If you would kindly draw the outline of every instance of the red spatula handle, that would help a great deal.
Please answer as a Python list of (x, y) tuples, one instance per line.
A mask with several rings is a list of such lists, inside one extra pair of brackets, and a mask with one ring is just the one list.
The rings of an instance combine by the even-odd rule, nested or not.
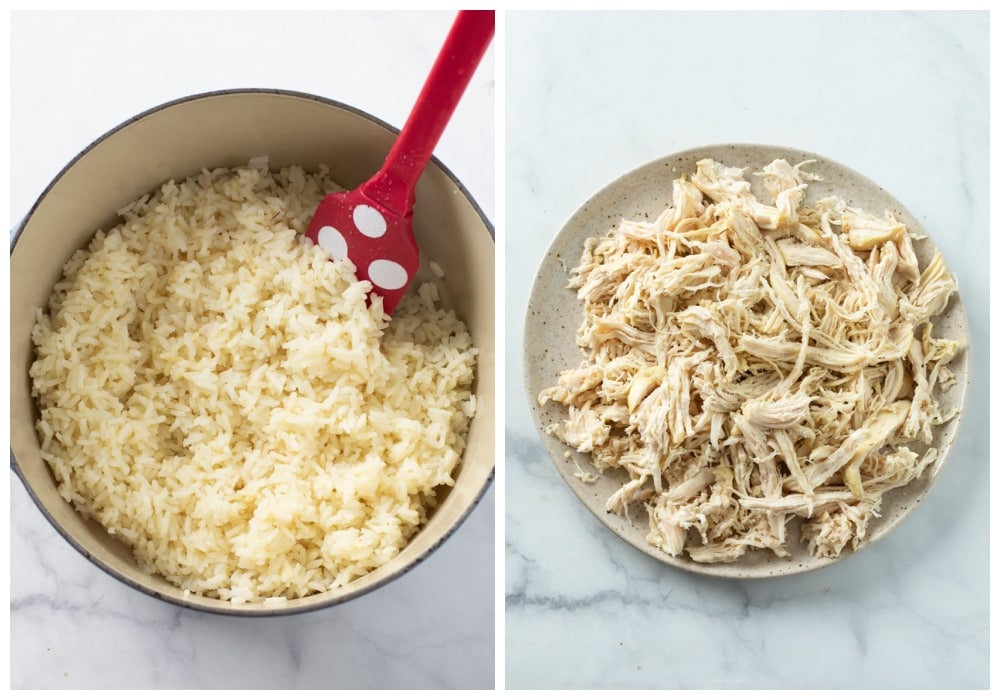
[(414, 188), (448, 122), (488, 46), (494, 34), (494, 11), (467, 11), (459, 12), (414, 106), (382, 168), (360, 188), (363, 193), (399, 216), (407, 216), (415, 203)]

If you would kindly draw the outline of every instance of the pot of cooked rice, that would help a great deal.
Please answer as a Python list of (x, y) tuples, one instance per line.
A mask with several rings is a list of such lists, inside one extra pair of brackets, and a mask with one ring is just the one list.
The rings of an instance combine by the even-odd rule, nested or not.
[(240, 615), (284, 614), (321, 608), (356, 597), (400, 576), (425, 558), (461, 524), (492, 480), (494, 464), (494, 245), (491, 225), (461, 184), (437, 161), (430, 162), (417, 187), (413, 223), (422, 263), (413, 285), (390, 320), (347, 262), (335, 262), (302, 235), (316, 205), (330, 190), (356, 187), (379, 168), (397, 132), (369, 115), (334, 101), (286, 91), (240, 90), (197, 95), (159, 106), (119, 126), (88, 147), (54, 179), (18, 229), (11, 253), (11, 446), (13, 467), (44, 515), (75, 548), (108, 573), (139, 590), (181, 606)]

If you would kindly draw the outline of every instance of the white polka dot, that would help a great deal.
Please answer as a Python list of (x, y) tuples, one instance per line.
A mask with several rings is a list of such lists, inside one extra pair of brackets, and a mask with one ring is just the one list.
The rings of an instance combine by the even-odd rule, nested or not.
[(358, 205), (353, 212), (353, 221), (359, 232), (371, 238), (378, 238), (385, 234), (387, 227), (386, 221), (379, 211), (372, 207), (367, 205)]
[(319, 245), (335, 260), (343, 260), (348, 258), (348, 247), (347, 242), (343, 235), (335, 228), (331, 226), (324, 226), (320, 228), (317, 236)]
[(372, 262), (369, 266), (368, 271), (369, 279), (376, 285), (386, 290), (393, 290), (398, 289), (406, 285), (408, 278), (406, 270), (399, 264), (388, 260), (380, 259)]

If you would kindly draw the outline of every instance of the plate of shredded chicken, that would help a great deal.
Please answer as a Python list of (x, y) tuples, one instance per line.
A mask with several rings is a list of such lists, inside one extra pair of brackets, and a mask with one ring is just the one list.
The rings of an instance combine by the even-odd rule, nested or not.
[(869, 179), (820, 155), (781, 147), (733, 144), (695, 149), (652, 162), (615, 181), (589, 200), (558, 234), (542, 263), (529, 301), (524, 350), (526, 387), (544, 444), (564, 479), (584, 504), (612, 530), (643, 552), (682, 568), (720, 576), (767, 577), (815, 569), (839, 560), (884, 536), (925, 498), (957, 434), (968, 381), (968, 323), (955, 280), (930, 237), (898, 201)]

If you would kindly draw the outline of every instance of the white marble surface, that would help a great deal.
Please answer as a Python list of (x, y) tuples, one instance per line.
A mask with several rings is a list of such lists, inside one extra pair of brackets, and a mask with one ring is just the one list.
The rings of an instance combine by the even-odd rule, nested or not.
[[(69, 547), (40, 514), (16, 477), (10, 476), (10, 681), (12, 688), (489, 688), (494, 683), (494, 491), (493, 486), (462, 527), (422, 565), (382, 589), (337, 607), (287, 618), (239, 619), (182, 610), (139, 593), (104, 574)], [(130, 116), (172, 99), (208, 90), (243, 87), (286, 88), (330, 97), (357, 107), (401, 127), (451, 22), (451, 13), (231, 13), (85, 14), (14, 14), (12, 18), (12, 179), (11, 226), (15, 226), (51, 179), (83, 147)], [(490, 48), (435, 153), (467, 187), (491, 220), (494, 214), (494, 50)]]
[[(508, 331), (506, 353), (506, 677), (508, 687), (853, 688), (983, 688), (988, 686), (988, 565), (987, 72), (987, 19), (985, 14), (594, 14), (510, 14), (506, 21), (506, 287)], [(935, 238), (956, 275), (970, 315), (974, 380), (965, 422), (952, 456), (925, 503), (883, 542), (830, 568), (783, 579), (740, 582), (691, 575), (639, 554), (607, 530), (579, 503), (548, 460), (535, 431), (522, 386), (522, 324), (533, 275), (549, 242), (578, 206), (609, 181), (641, 164), (689, 147), (719, 142), (754, 142), (786, 145), (821, 153), (863, 172), (901, 200)]]

